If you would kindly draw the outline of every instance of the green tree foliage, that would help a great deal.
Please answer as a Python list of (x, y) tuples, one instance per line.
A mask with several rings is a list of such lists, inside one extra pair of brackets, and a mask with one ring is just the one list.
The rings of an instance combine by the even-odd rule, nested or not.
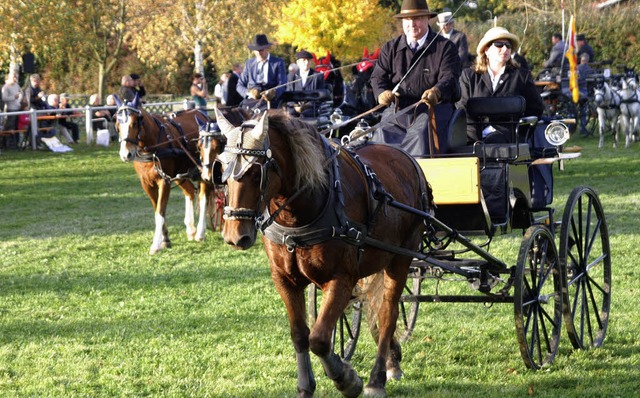
[[(232, 63), (243, 61), (251, 54), (246, 47), (254, 34), (272, 32), (271, 22), (276, 21), (282, 1), (264, 0), (218, 0), (214, 1), (198, 0), (142, 0), (140, 5), (148, 11), (142, 15), (144, 26), (133, 38), (133, 44), (139, 57), (146, 65), (163, 70), (166, 78), (173, 79), (180, 75), (189, 75), (195, 70), (203, 72), (205, 62), (214, 63), (218, 69), (223, 71), (231, 68)], [(184, 59), (177, 54), (188, 54), (193, 67), (185, 71), (179, 61)]]
[(279, 41), (288, 43), (297, 49), (304, 49), (323, 56), (328, 50), (339, 59), (359, 59), (362, 55), (364, 46), (374, 48), (390, 38), (391, 13), (377, 4), (378, 0), (294, 0), (289, 2), (282, 7), (282, 18), (278, 26), (276, 36)]

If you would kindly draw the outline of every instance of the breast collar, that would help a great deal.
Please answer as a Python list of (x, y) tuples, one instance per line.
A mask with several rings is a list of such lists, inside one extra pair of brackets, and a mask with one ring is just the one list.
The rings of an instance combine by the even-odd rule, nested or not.
[[(308, 247), (332, 239), (339, 239), (353, 245), (360, 246), (364, 244), (370, 226), (351, 220), (346, 216), (338, 156), (337, 152), (344, 152), (353, 163), (357, 164), (368, 182), (367, 187), (367, 194), (369, 198), (369, 209), (379, 208), (381, 203), (372, 197), (372, 186), (380, 185), (375, 176), (361, 161), (356, 154), (323, 138), (324, 148), (327, 159), (333, 158), (329, 172), (329, 185), (327, 201), (321, 212), (313, 221), (306, 225), (297, 227), (285, 227), (274, 221), (262, 230), (265, 237), (275, 243), (286, 245), (288, 251), (292, 252), (298, 247)], [(268, 205), (263, 215), (263, 219), (269, 219), (270, 215)], [(369, 211), (369, 218), (368, 225), (372, 220), (375, 212)], [(372, 207), (371, 202), (378, 204)]]

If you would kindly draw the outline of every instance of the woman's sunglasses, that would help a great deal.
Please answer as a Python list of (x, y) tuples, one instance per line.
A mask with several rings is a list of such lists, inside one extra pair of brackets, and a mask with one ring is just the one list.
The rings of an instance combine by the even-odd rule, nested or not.
[(497, 48), (501, 48), (504, 46), (506, 46), (508, 50), (512, 48), (512, 44), (509, 42), (508, 42), (495, 41), (491, 44)]

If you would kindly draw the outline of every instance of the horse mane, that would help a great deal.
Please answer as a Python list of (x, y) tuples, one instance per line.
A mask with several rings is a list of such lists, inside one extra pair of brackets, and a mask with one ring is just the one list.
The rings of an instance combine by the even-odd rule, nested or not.
[(294, 162), (293, 168), (296, 174), (294, 180), (295, 188), (300, 188), (306, 185), (313, 191), (327, 188), (329, 184), (328, 177), (327, 168), (325, 164), (326, 158), (322, 138), (315, 127), (298, 119), (292, 117), (287, 113), (283, 111), (277, 111), (268, 113), (268, 119), (269, 127), (277, 131), (284, 138), (291, 152)]

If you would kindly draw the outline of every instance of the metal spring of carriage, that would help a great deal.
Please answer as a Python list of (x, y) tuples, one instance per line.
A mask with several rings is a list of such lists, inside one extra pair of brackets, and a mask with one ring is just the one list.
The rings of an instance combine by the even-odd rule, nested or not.
[[(492, 117), (508, 118), (514, 127), (513, 144), (466, 144), (466, 120), (464, 114), (451, 121), (447, 134), (453, 153), (416, 159), (433, 189), (436, 208), (434, 216), (391, 200), (390, 205), (423, 217), (427, 228), (420, 248), (415, 251), (397, 248), (398, 252), (414, 257), (400, 304), (400, 318), (404, 327), (402, 339), (410, 338), (416, 323), (421, 302), (513, 303), (515, 327), (521, 355), (527, 368), (536, 369), (552, 364), (558, 349), (562, 323), (574, 348), (600, 347), (606, 335), (611, 301), (611, 260), (608, 231), (603, 208), (597, 193), (589, 186), (577, 186), (570, 194), (561, 217), (556, 217), (556, 210), (549, 206), (553, 199), (553, 168), (567, 158), (576, 157), (578, 153), (563, 152), (563, 145), (569, 137), (569, 128), (558, 120), (540, 122), (534, 117), (522, 118), (525, 100), (521, 97), (471, 98), (466, 111), (477, 122), (490, 121)], [(359, 337), (363, 303), (354, 299), (334, 329), (334, 343), (339, 355), (348, 360), (354, 352)], [(488, 249), (493, 238), (518, 230), (525, 231), (515, 264), (508, 263), (492, 255)], [(468, 282), (471, 294), (442, 294), (439, 286), (452, 279)], [(311, 323), (316, 319), (320, 291), (312, 285), (308, 295), (308, 311)], [(476, 243), (471, 237), (484, 237), (484, 242)]]

